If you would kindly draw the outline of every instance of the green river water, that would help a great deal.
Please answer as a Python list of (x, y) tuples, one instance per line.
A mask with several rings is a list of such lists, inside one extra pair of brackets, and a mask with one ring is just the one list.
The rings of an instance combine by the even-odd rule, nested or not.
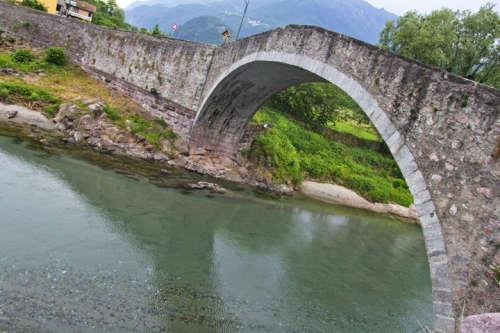
[(157, 186), (142, 178), (135, 179), (65, 155), (47, 155), (10, 138), (0, 137), (0, 332), (340, 332), (419, 332), (422, 325), (432, 326), (431, 286), (422, 233), (419, 228), (385, 217), (326, 205), (302, 199), (271, 199), (254, 194), (247, 189), (236, 189), (225, 195), (211, 195), (207, 192)]

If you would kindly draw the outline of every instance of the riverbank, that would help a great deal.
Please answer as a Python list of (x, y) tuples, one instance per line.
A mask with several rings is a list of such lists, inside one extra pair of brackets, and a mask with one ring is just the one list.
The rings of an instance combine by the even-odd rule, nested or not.
[[(11, 134), (4, 130), (9, 128), (17, 133), (18, 137), (28, 137), (49, 148), (60, 144), (68, 149), (86, 146), (99, 153), (114, 156), (121, 156), (148, 162), (156, 163), (153, 173), (157, 175), (158, 171), (166, 173), (172, 172), (176, 168), (182, 168), (202, 174), (211, 174), (209, 165), (216, 165), (220, 173), (221, 164), (225, 164), (219, 161), (208, 165), (206, 159), (202, 162), (200, 158), (178, 155), (174, 158), (158, 152), (154, 154), (149, 146), (137, 141), (135, 137), (120, 130), (108, 123), (104, 115), (96, 122), (92, 137), (86, 135), (77, 128), (68, 128), (62, 124), (74, 123), (78, 124), (83, 123), (89, 124), (91, 118), (86, 115), (81, 115), (77, 119), (78, 111), (77, 106), (73, 104), (64, 104), (52, 121), (38, 111), (31, 110), (21, 106), (0, 103), (0, 121), (4, 129), (3, 134)], [(338, 185), (305, 181), (295, 189), (308, 197), (328, 203), (361, 209), (381, 214), (389, 214), (404, 218), (405, 222), (417, 223), (418, 219), (413, 209), (394, 204), (371, 203), (353, 191)], [(249, 176), (243, 178), (234, 172), (233, 161), (229, 160), (227, 170), (233, 170), (231, 178), (228, 173), (220, 174), (216, 178), (242, 183), (289, 195), (294, 193), (293, 187), (284, 185), (275, 186), (263, 183)], [(99, 104), (96, 100), (89, 101), (95, 110)], [(131, 173), (143, 168), (131, 165)], [(126, 140), (113, 141), (115, 137), (122, 138), (128, 138)], [(147, 173), (151, 176), (151, 169)], [(99, 158), (94, 155), (92, 159)]]
[(308, 197), (328, 203), (366, 210), (369, 211), (382, 214), (389, 214), (404, 218), (406, 222), (419, 224), (415, 207), (413, 205), (408, 208), (400, 205), (394, 204), (372, 203), (362, 197), (355, 192), (349, 189), (339, 185), (309, 181), (305, 181), (300, 184), (299, 188), (301, 193)]

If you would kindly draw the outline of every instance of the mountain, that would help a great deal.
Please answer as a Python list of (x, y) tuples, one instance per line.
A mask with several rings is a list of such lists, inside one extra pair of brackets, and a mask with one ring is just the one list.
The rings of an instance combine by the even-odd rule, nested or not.
[(200, 16), (192, 19), (183, 24), (179, 29), (178, 32), (173, 35), (176, 38), (187, 40), (195, 41), (214, 44), (218, 44), (222, 43), (223, 39), (222, 34), (227, 28), (225, 24), (219, 18), (211, 16)]
[[(155, 5), (160, 5), (168, 7), (174, 7), (178, 5), (193, 4), (199, 4), (201, 0), (140, 0), (132, 3), (126, 7), (127, 10), (144, 5), (148, 6)], [(222, 0), (203, 0), (203, 3), (217, 2)]]
[[(379, 34), (388, 20), (395, 20), (397, 16), (382, 9), (377, 9), (364, 0), (251, 0), (247, 16), (240, 36), (244, 37), (289, 24), (299, 24), (316, 25), (331, 30), (346, 34), (373, 44), (378, 41)], [(198, 22), (206, 24), (208, 16), (218, 19), (220, 24), (227, 26), (233, 31), (237, 31), (240, 23), (243, 6), (243, 0), (202, 1), (198, 0), (162, 0), (148, 0), (144, 2), (134, 3), (126, 9), (126, 21), (133, 25), (149, 29), (158, 23), (163, 30), (169, 31), (173, 22), (181, 26), (178, 34), (180, 35), (185, 23), (197, 17), (206, 17)], [(189, 40), (210, 42), (191, 37), (194, 30), (200, 30), (197, 34), (207, 25), (196, 27), (191, 21), (189, 25), (191, 33), (186, 35)]]

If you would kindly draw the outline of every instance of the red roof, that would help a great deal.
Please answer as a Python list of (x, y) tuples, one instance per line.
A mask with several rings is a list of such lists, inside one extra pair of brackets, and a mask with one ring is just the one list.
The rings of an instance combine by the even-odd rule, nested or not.
[(76, 7), (87, 11), (93, 13), (97, 12), (96, 11), (96, 6), (90, 4), (84, 1), (78, 0), (76, 0)]

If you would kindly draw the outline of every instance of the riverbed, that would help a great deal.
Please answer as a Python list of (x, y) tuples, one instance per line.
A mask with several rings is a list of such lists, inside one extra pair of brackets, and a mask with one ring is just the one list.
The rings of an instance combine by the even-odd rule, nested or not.
[(176, 186), (157, 186), (149, 179), (122, 174), (65, 154), (49, 154), (7, 137), (0, 138), (0, 331), (19, 332), (67, 332), (72, 331), (155, 332), (418, 332), (422, 326), (432, 326), (432, 303), (430, 275), (420, 228), (387, 217), (296, 198), (274, 199), (254, 193), (246, 188), (232, 188), (224, 195), (188, 189), (189, 176), (163, 175)]

